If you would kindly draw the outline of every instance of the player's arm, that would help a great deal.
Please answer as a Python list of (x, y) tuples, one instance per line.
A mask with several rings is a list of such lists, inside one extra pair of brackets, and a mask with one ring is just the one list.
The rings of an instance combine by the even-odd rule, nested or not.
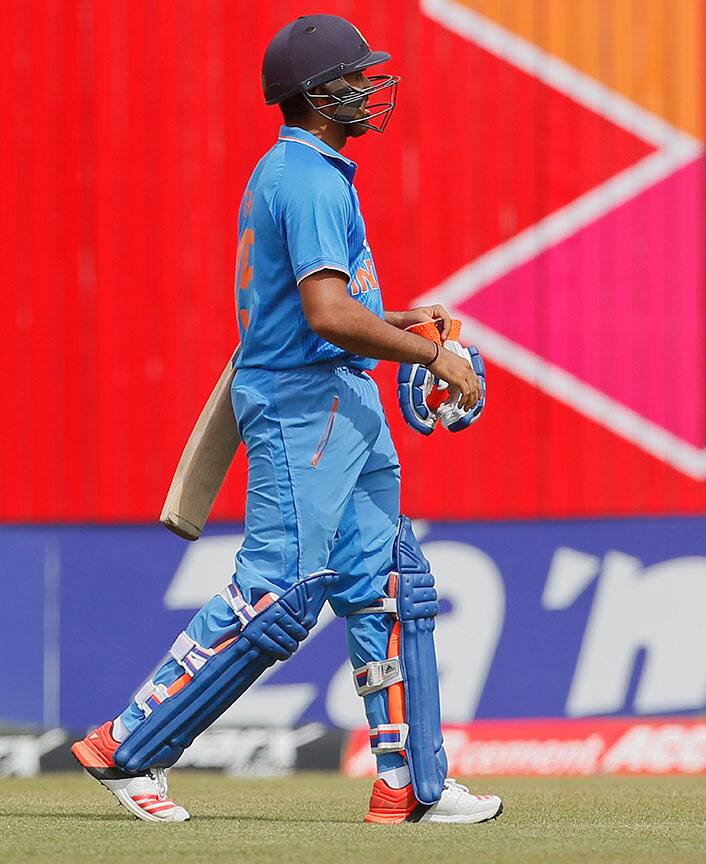
[(338, 271), (329, 269), (319, 271), (304, 278), (299, 284), (303, 310), (311, 329), (324, 339), (351, 353), (370, 358), (426, 365), (436, 375), (450, 384), (451, 400), (460, 393), (460, 405), (466, 410), (477, 402), (481, 394), (479, 381), (469, 364), (443, 347), (438, 349), (436, 344), (387, 322), (351, 298), (348, 292), (346, 276)]

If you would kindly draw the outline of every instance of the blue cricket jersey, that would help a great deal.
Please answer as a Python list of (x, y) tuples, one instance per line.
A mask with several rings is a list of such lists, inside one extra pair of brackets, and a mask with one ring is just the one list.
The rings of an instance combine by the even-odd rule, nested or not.
[(373, 369), (377, 361), (353, 355), (319, 337), (310, 328), (303, 312), (298, 284), (304, 277), (327, 267), (347, 275), (349, 295), (380, 317), (384, 315), (378, 280), (353, 180), (357, 165), (302, 128), (283, 126), (277, 142), (257, 164), (244, 194), (239, 213), (235, 289), (241, 348), (235, 366), (283, 369), (334, 361), (364, 369)]

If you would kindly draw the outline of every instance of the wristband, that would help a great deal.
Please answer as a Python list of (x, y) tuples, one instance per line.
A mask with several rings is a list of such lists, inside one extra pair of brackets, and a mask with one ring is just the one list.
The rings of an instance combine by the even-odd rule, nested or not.
[(433, 359), (427, 363), (423, 364), (428, 370), (431, 365), (435, 363), (439, 356), (440, 350), (440, 346), (438, 342), (434, 341), (433, 344), (435, 348), (435, 355)]

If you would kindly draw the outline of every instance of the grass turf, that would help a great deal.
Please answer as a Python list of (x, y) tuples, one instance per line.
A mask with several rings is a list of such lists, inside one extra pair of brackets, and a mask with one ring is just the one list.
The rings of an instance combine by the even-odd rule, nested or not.
[(472, 784), (479, 792), (496, 791), (505, 799), (505, 812), (496, 822), (466, 826), (423, 825), (369, 826), (361, 823), (371, 784), (328, 774), (304, 774), (277, 780), (230, 779), (218, 774), (177, 772), (171, 773), (170, 794), (191, 811), (192, 820), (186, 824), (161, 825), (136, 821), (95, 781), (80, 775), (46, 775), (36, 780), (0, 780), (0, 861), (62, 864), (68, 862), (201, 862), (230, 861), (318, 864), (445, 862), (528, 862), (659, 864), (706, 862), (706, 779), (699, 777), (651, 778), (501, 778), (492, 782), (486, 779)]

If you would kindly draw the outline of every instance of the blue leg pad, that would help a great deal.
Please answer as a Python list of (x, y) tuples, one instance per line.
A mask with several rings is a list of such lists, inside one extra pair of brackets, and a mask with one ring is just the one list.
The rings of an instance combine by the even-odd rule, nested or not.
[(186, 747), (252, 685), (257, 678), (277, 660), (284, 660), (291, 656), (316, 623), (329, 589), (339, 577), (331, 571), (323, 571), (301, 580), (265, 609), (257, 614), (237, 635), (234, 641), (222, 650), (212, 655), (181, 690), (154, 707), (142, 723), (128, 736), (115, 753), (115, 766), (131, 773), (141, 773), (152, 767), (167, 767), (175, 763)]
[(410, 521), (407, 517), (402, 517), (393, 550), (394, 567), (398, 574), (397, 601), (397, 612), (401, 627), (401, 649), (400, 653), (405, 689), (406, 722), (409, 728), (406, 749), (415, 796), (422, 804), (432, 804), (440, 799), (447, 772), (447, 761), (443, 746), (438, 676), (433, 633), (438, 606), (438, 599), (429, 565), (414, 535)]

